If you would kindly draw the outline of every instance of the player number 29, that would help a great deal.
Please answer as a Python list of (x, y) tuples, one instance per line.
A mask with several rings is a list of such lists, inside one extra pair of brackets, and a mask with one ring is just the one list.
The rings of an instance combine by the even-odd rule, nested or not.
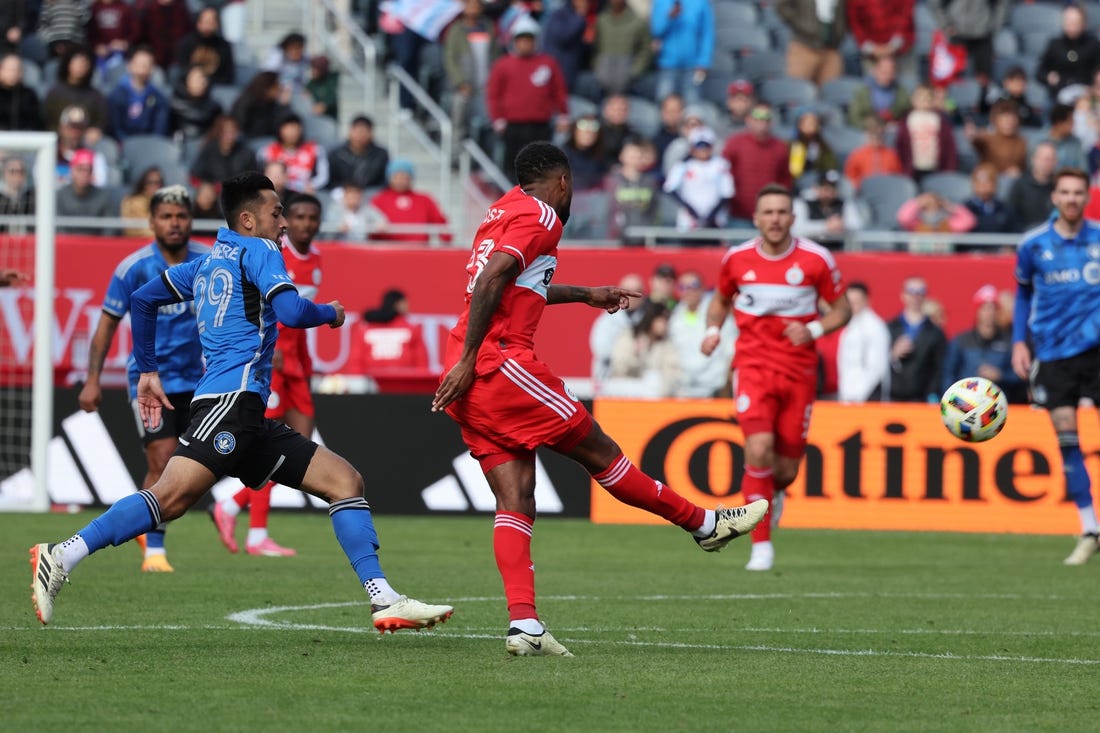
[(208, 304), (216, 309), (213, 322), (214, 327), (220, 327), (229, 306), (233, 291), (233, 280), (231, 274), (223, 268), (218, 268), (211, 272), (208, 283), (206, 275), (196, 279), (195, 288), (195, 299), (201, 308)]

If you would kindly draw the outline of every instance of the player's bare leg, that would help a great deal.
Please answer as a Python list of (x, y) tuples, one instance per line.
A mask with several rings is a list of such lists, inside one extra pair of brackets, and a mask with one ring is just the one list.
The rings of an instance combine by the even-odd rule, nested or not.
[[(143, 552), (142, 572), (175, 572), (167, 559), (165, 545), (166, 524), (161, 524), (153, 530), (135, 538)], [(158, 481), (163, 472), (177, 445), (177, 438), (167, 438), (149, 442), (145, 447), (147, 463), (147, 472), (143, 482), (143, 488), (150, 488)]]
[(330, 503), (329, 512), (335, 535), (371, 600), (373, 624), (380, 632), (413, 629), (429, 628), (448, 619), (453, 613), (453, 607), (446, 605), (429, 605), (397, 593), (389, 584), (382, 570), (377, 552), (379, 544), (369, 505), (364, 497), (363, 477), (344, 459), (330, 450), (319, 446), (312, 458), (299, 488)]

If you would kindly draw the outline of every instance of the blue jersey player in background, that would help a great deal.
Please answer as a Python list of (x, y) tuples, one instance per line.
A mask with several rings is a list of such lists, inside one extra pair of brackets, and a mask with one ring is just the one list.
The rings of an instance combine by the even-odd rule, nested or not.
[[(151, 200), (150, 226), (154, 235), (154, 241), (131, 254), (118, 265), (109, 284), (101, 316), (90, 344), (87, 378), (78, 398), (80, 408), (90, 413), (98, 409), (102, 396), (100, 379), (105, 360), (121, 320), (130, 311), (132, 294), (139, 288), (172, 266), (204, 257), (211, 248), (191, 241), (192, 204), (188, 190), (181, 186), (172, 186), (157, 190)], [(188, 303), (176, 303), (162, 307), (156, 326), (156, 348), (158, 367), (166, 393), (174, 408), (172, 415), (154, 430), (145, 428), (138, 414), (137, 389), (139, 374), (133, 354), (128, 361), (129, 394), (147, 461), (147, 470), (141, 488), (149, 488), (158, 480), (188, 423), (189, 406), (196, 386), (203, 373), (202, 351), (193, 307)], [(143, 572), (173, 572), (165, 554), (164, 524), (137, 539), (144, 545)]]
[(184, 513), (224, 475), (236, 476), (247, 486), (258, 489), (270, 479), (328, 500), (334, 532), (371, 600), (373, 624), (379, 631), (428, 628), (452, 616), (451, 606), (426, 604), (395, 593), (382, 571), (377, 552), (379, 544), (360, 474), (343, 458), (276, 421), (263, 417), (269, 394), (277, 320), (294, 329), (344, 324), (344, 308), (337, 302), (319, 306), (300, 296), (288, 275), (277, 240), (287, 228), (282, 206), (269, 178), (250, 171), (222, 183), (221, 206), (229, 226), (219, 230), (216, 243), (208, 256), (172, 268), (134, 293), (131, 302), (134, 354), (140, 374), (138, 389), (139, 411), (147, 429), (153, 428), (174, 410), (157, 370), (156, 333), (157, 307), (193, 300), (206, 368), (195, 390), (188, 427), (156, 484), (121, 500), (65, 542), (31, 547), (33, 600), (39, 620), (45, 625), (52, 618), (54, 599), (70, 573), (85, 557), (109, 545), (118, 545)]
[(1068, 565), (1082, 565), (1100, 549), (1097, 518), (1091, 493), (1090, 482), (1079, 444), (1076, 407), (1083, 397), (1100, 406), (1100, 330), (1097, 326), (1100, 309), (1100, 225), (1083, 219), (1089, 184), (1088, 174), (1078, 169), (1063, 169), (1056, 172), (1052, 199), (1056, 212), (1049, 222), (1026, 233), (1018, 247), (1015, 274), (1018, 284), (1013, 326), (1012, 368), (1022, 379), (1030, 379), (1032, 401), (1047, 410), (1056, 433), (1063, 462), (1066, 492), (1077, 506), (1083, 531), (1072, 553), (1063, 561)]

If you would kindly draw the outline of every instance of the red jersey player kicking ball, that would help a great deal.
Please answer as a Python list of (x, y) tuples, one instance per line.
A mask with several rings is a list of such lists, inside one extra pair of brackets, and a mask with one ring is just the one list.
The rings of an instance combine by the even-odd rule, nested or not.
[(572, 177), (566, 154), (548, 142), (532, 142), (520, 150), (514, 163), (519, 184), (494, 203), (477, 231), (467, 270), (464, 311), (449, 337), (444, 360), (445, 373), (433, 401), (432, 411), (444, 410), (459, 424), (465, 443), (478, 461), (497, 500), (493, 537), (494, 554), (503, 582), (510, 620), (505, 646), (508, 653), (521, 656), (573, 656), (547, 632), (536, 611), (531, 543), (535, 515), (535, 449), (544, 445), (579, 462), (605, 490), (622, 502), (651, 512), (691, 533), (702, 549), (712, 553), (753, 528), (766, 514), (769, 502), (762, 500), (743, 507), (709, 510), (695, 505), (636, 468), (548, 366), (533, 351), (534, 333), (546, 305), (581, 303), (615, 312), (641, 293), (617, 287), (587, 287), (551, 284), (557, 265), (557, 249), (572, 198)]
[[(310, 384), (313, 371), (306, 340), (306, 330), (287, 327), (280, 323), (273, 361), (271, 389), (265, 417), (283, 422), (300, 434), (310, 439), (314, 433), (315, 415)], [(323, 205), (311, 194), (291, 193), (285, 203), (287, 228), (282, 250), (287, 271), (301, 296), (314, 301), (321, 281), (321, 256), (311, 245), (320, 228)], [(249, 507), (249, 530), (246, 542), (247, 554), (265, 556), (295, 556), (296, 550), (278, 545), (268, 534), (267, 524), (274, 482), (268, 481), (263, 487), (255, 490), (242, 486), (234, 495), (216, 503), (211, 511), (220, 538), (230, 552), (236, 553), (238, 549), (235, 533), (237, 515), (245, 508)]]
[[(760, 236), (729, 249), (722, 260), (717, 289), (707, 311), (707, 329), (700, 349), (709, 356), (720, 343), (720, 328), (732, 307), (739, 335), (733, 363), (735, 411), (744, 434), (745, 469), (741, 487), (747, 501), (766, 499), (772, 502), (771, 517), (752, 530), (752, 551), (746, 570), (765, 571), (772, 569), (775, 556), (770, 534), (782, 511), (782, 493), (795, 479), (803, 456), (817, 384), (817, 353), (814, 340), (845, 325), (852, 316), (843, 279), (829, 250), (811, 241), (790, 235), (793, 220), (791, 192), (775, 184), (765, 186), (757, 196), (753, 222)], [(819, 318), (819, 302), (826, 304), (827, 312)]]

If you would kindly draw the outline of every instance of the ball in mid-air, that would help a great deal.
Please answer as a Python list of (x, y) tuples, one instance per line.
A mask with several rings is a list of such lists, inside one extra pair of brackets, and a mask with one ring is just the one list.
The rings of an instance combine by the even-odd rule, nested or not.
[(990, 380), (980, 377), (967, 377), (956, 382), (947, 389), (942, 396), (940, 406), (941, 418), (946, 428), (956, 437), (969, 442), (981, 442), (991, 439), (1000, 433), (1006, 422), (1008, 407), (1007, 399), (1000, 387)]

